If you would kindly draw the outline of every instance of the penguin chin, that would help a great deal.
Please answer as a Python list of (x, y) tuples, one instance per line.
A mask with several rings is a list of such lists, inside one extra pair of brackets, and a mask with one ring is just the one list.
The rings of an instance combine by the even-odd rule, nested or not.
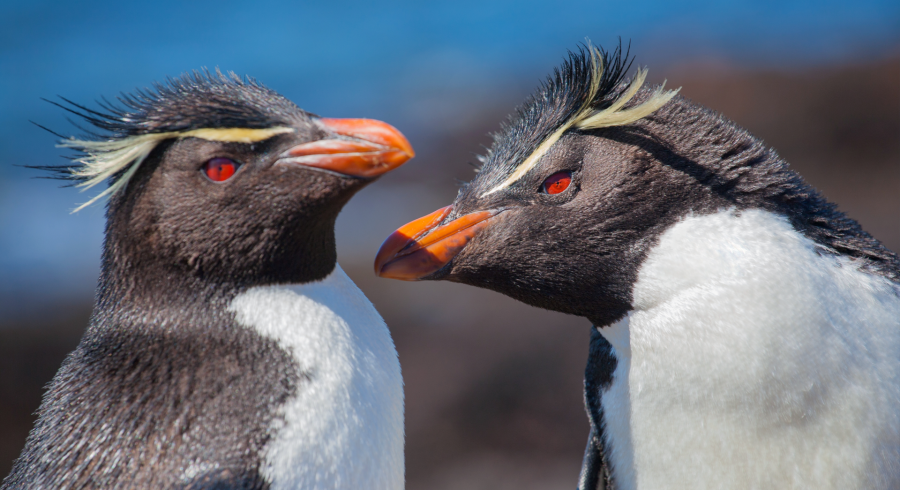
[(419, 278), (419, 280), (426, 280), (430, 281), (447, 280), (454, 282), (458, 282), (462, 283), (462, 281), (456, 280), (452, 273), (452, 269), (454, 265), (454, 260), (452, 260), (443, 267), (439, 269), (433, 273)]

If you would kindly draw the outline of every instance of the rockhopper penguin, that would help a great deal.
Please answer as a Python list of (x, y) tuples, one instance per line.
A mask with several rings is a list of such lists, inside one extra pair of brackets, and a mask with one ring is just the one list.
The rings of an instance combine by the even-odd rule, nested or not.
[(80, 151), (76, 166), (58, 170), (88, 186), (110, 179), (106, 233), (95, 309), (83, 339), (51, 382), (23, 452), (3, 484), (4, 489), (116, 488), (253, 489), (400, 489), (404, 487), (403, 389), (399, 363), (388, 329), (374, 308), (336, 263), (334, 223), (342, 207), (358, 189), (414, 156), (408, 141), (385, 122), (363, 119), (330, 119), (314, 116), (261, 84), (217, 72), (186, 75), (94, 110), (66, 102), (65, 106), (104, 133), (85, 140), (67, 139), (61, 144)]
[(571, 57), (523, 106), (495, 138), (476, 177), (462, 188), (450, 206), (404, 226), (388, 238), (376, 257), (376, 274), (403, 280), (442, 279), (488, 288), (536, 306), (586, 317), (594, 324), (585, 382), (585, 398), (592, 426), (579, 486), (583, 489), (722, 489), (727, 488), (900, 489), (900, 260), (801, 179), (773, 150), (726, 118), (662, 88), (643, 88), (644, 69), (623, 84), (629, 57), (589, 47)]

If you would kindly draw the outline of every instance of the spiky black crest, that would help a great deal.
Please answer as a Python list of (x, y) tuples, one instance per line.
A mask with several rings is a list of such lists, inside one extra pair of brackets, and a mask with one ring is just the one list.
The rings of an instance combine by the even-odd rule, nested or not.
[[(577, 52), (569, 52), (569, 56), (537, 89), (516, 111), (494, 136), (493, 144), (484, 160), (485, 164), (499, 175), (506, 174), (525, 159), (550, 135), (577, 114), (584, 106), (587, 98), (594, 92), (589, 108), (597, 111), (609, 107), (618, 97), (623, 89), (621, 85), (633, 61), (628, 46), (623, 53), (621, 43), (610, 53), (600, 47), (582, 46)], [(594, 52), (599, 54), (603, 68), (601, 78), (596, 90), (591, 90), (594, 83)]]
[(109, 102), (105, 99), (98, 103), (100, 110), (94, 110), (61, 97), (64, 103), (51, 102), (105, 132), (107, 134), (88, 133), (97, 138), (115, 139), (138, 135), (167, 132), (181, 132), (199, 128), (219, 128), (234, 127), (260, 129), (286, 124), (291, 116), (301, 110), (293, 103), (251, 78), (242, 78), (232, 72), (223, 73), (217, 69), (213, 72), (204, 69), (187, 73), (175, 78), (169, 78), (163, 83), (154, 83), (153, 89), (139, 89), (130, 94), (122, 94), (117, 97), (118, 104)]
[(98, 103), (100, 110), (94, 110), (61, 97), (62, 103), (47, 101), (87, 121), (94, 129), (84, 129), (74, 121), (69, 120), (87, 134), (79, 138), (63, 138), (59, 146), (74, 149), (76, 153), (72, 158), (74, 166), (33, 166), (50, 174), (46, 177), (72, 181), (79, 187), (89, 188), (112, 177), (111, 187), (78, 208), (83, 208), (103, 196), (112, 194), (124, 187), (132, 174), (158, 143), (166, 139), (192, 136), (223, 141), (264, 139), (289, 130), (290, 122), (305, 112), (288, 100), (251, 78), (242, 78), (233, 73), (211, 72), (204, 69), (156, 84), (151, 88), (117, 96), (118, 105), (104, 99)]

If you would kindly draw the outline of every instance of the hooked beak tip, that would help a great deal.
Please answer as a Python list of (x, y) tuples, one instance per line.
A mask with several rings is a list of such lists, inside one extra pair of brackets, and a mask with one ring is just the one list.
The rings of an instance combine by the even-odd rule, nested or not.
[(491, 219), (500, 212), (496, 210), (471, 213), (455, 219), (444, 225), (440, 226), (453, 207), (448, 206), (400, 227), (387, 238), (377, 253), (374, 266), (376, 275), (380, 277), (411, 281), (426, 278), (444, 267), (459, 254), (466, 245), (481, 231), (490, 225)]
[(415, 153), (407, 138), (398, 130), (389, 124), (378, 120), (370, 119), (351, 119), (329, 118), (319, 118), (319, 124), (328, 130), (340, 135), (360, 139), (377, 145), (381, 145), (399, 153), (405, 157), (404, 162), (414, 157)]

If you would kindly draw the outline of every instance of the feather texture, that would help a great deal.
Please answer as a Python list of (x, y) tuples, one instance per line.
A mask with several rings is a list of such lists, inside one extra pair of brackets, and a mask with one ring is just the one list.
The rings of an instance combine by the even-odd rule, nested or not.
[[(546, 118), (554, 119), (554, 108), (559, 104), (569, 109), (561, 112), (567, 117), (558, 117), (554, 128), (535, 148), (530, 154), (514, 167), (508, 177), (483, 194), (484, 197), (510, 186), (536, 166), (542, 156), (570, 129), (588, 130), (629, 124), (647, 116), (669, 102), (680, 90), (664, 90), (664, 84), (655, 90), (651, 96), (639, 104), (623, 109), (634, 97), (645, 82), (647, 71), (639, 68), (627, 89), (618, 92), (617, 87), (630, 63), (622, 59), (620, 46), (611, 56), (601, 49), (588, 45), (586, 49), (570, 55), (570, 59), (555, 74), (519, 112), (519, 121), (536, 118), (531, 114), (537, 113), (537, 121)], [(513, 124), (505, 133), (515, 129), (518, 124)], [(493, 145), (503, 144), (501, 138)], [(539, 124), (531, 131), (542, 128)]]
[(182, 132), (149, 133), (104, 141), (79, 140), (72, 138), (63, 141), (57, 146), (79, 150), (84, 156), (74, 161), (82, 165), (68, 169), (74, 179), (80, 182), (76, 186), (86, 190), (118, 174), (108, 188), (74, 209), (73, 213), (85, 208), (105, 196), (111, 196), (125, 187), (140, 165), (160, 142), (174, 138), (180, 139), (194, 137), (212, 141), (250, 143), (266, 140), (276, 135), (294, 131), (288, 127), (276, 127), (264, 129), (230, 128), (203, 128)]
[(205, 70), (192, 72), (154, 85), (152, 89), (137, 90), (133, 93), (120, 95), (115, 104), (104, 99), (99, 103), (100, 109), (94, 110), (61, 97), (62, 103), (50, 102), (93, 126), (94, 130), (83, 129), (86, 136), (65, 138), (57, 146), (75, 150), (76, 154), (71, 159), (75, 165), (31, 167), (51, 173), (51, 177), (71, 181), (86, 190), (112, 178), (108, 188), (74, 210), (76, 212), (106, 196), (111, 196), (125, 187), (140, 165), (161, 142), (168, 139), (193, 137), (222, 142), (255, 143), (291, 131), (291, 122), (298, 112), (305, 113), (288, 100), (251, 78), (242, 78), (233, 73), (211, 72)]

